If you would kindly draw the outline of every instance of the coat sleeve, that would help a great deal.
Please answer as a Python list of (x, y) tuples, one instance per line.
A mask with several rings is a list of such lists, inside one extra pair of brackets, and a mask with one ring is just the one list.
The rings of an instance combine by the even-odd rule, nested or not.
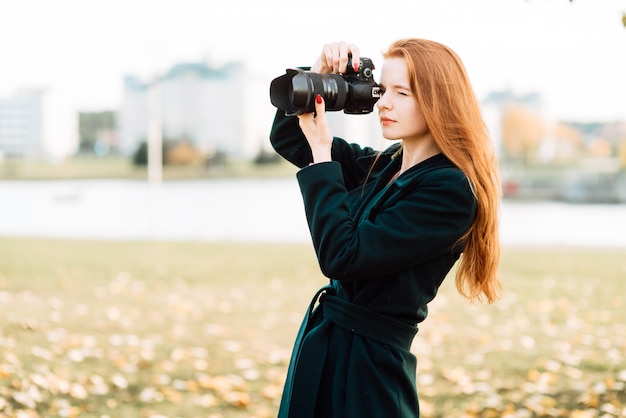
[[(270, 141), (274, 149), (285, 159), (300, 168), (308, 166), (313, 160), (311, 150), (306, 139), (299, 126), (297, 116), (286, 116), (283, 111), (278, 109), (270, 133)], [(374, 155), (376, 151), (369, 147), (362, 147), (358, 144), (350, 143), (338, 137), (334, 137), (331, 153), (332, 160), (340, 163), (347, 188), (353, 188), (360, 184), (366, 172), (363, 169), (363, 165), (358, 165), (357, 159)]]
[(416, 187), (410, 188), (398, 200), (385, 202), (371, 213), (360, 220), (353, 219), (345, 202), (347, 191), (343, 183), (340, 166), (332, 161), (307, 167), (298, 172), (298, 179), (304, 201), (305, 211), (313, 242), (322, 272), (329, 278), (346, 281), (382, 277), (412, 267), (435, 256), (450, 252), (454, 244), (467, 231), (475, 216), (475, 200), (465, 176), (458, 169), (438, 169), (424, 176)]
[(307, 166), (313, 160), (311, 150), (299, 126), (297, 117), (293, 116), (286, 116), (283, 111), (278, 110), (275, 116), (273, 124), (270, 133), (270, 141), (273, 148), (285, 159), (300, 168)]

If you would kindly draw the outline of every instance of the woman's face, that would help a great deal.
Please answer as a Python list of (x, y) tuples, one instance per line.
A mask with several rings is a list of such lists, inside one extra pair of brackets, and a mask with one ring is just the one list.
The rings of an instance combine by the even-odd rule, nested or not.
[(418, 104), (416, 98), (410, 87), (409, 77), (405, 59), (397, 57), (392, 57), (385, 60), (382, 68), (380, 80), (381, 96), (377, 103), (383, 136), (387, 139), (408, 141), (421, 138), (429, 132)]

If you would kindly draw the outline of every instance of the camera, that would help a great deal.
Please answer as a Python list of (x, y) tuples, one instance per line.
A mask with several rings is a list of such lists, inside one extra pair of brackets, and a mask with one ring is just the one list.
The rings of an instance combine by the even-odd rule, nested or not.
[(380, 96), (380, 89), (373, 77), (374, 63), (368, 58), (361, 58), (357, 72), (353, 68), (350, 57), (345, 74), (318, 74), (310, 71), (310, 68), (303, 68), (287, 69), (285, 74), (272, 80), (270, 87), (270, 98), (273, 105), (290, 116), (313, 112), (315, 108), (315, 94), (320, 94), (324, 99), (327, 111), (337, 111), (342, 110), (347, 114), (366, 114), (373, 111), (373, 107)]

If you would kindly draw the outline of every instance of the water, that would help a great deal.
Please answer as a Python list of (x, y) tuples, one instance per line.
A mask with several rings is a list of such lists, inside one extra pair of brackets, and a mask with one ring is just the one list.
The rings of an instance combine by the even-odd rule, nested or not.
[[(223, 241), (310, 242), (300, 194), (295, 178), (278, 179), (244, 179), (177, 181), (164, 182), (160, 187), (151, 187), (146, 181), (111, 180), (34, 181), (30, 182), (0, 181), (0, 235), (46, 237), (113, 239), (141, 239)], [(626, 247), (626, 205), (575, 205), (555, 202), (525, 203), (504, 201), (501, 215), (501, 236), (504, 245), (561, 245)]]

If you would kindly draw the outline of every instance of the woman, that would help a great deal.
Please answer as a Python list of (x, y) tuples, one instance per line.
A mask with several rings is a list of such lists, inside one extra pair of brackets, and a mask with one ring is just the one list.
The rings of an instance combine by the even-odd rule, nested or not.
[[(418, 325), (427, 316), (427, 304), (434, 298), (441, 283), (456, 261), (460, 259), (455, 281), (459, 292), (471, 300), (484, 298), (493, 303), (501, 286), (496, 275), (500, 251), (498, 231), (499, 187), (497, 160), (464, 67), (457, 55), (443, 44), (419, 39), (404, 39), (393, 43), (385, 53), (380, 80), (381, 96), (377, 104), (383, 136), (389, 140), (399, 140), (380, 153), (333, 137), (326, 119), (323, 97), (316, 96), (315, 112), (293, 117), (278, 111), (270, 134), (273, 146), (283, 157), (302, 168), (297, 174), (309, 227), (321, 270), (331, 281), (313, 299), (296, 341), (278, 417), (408, 418), (420, 416), (415, 380), (417, 362), (410, 349)], [(311, 70), (318, 73), (344, 73), (350, 55), (357, 64), (361, 54), (357, 46), (341, 42), (326, 45)]]

